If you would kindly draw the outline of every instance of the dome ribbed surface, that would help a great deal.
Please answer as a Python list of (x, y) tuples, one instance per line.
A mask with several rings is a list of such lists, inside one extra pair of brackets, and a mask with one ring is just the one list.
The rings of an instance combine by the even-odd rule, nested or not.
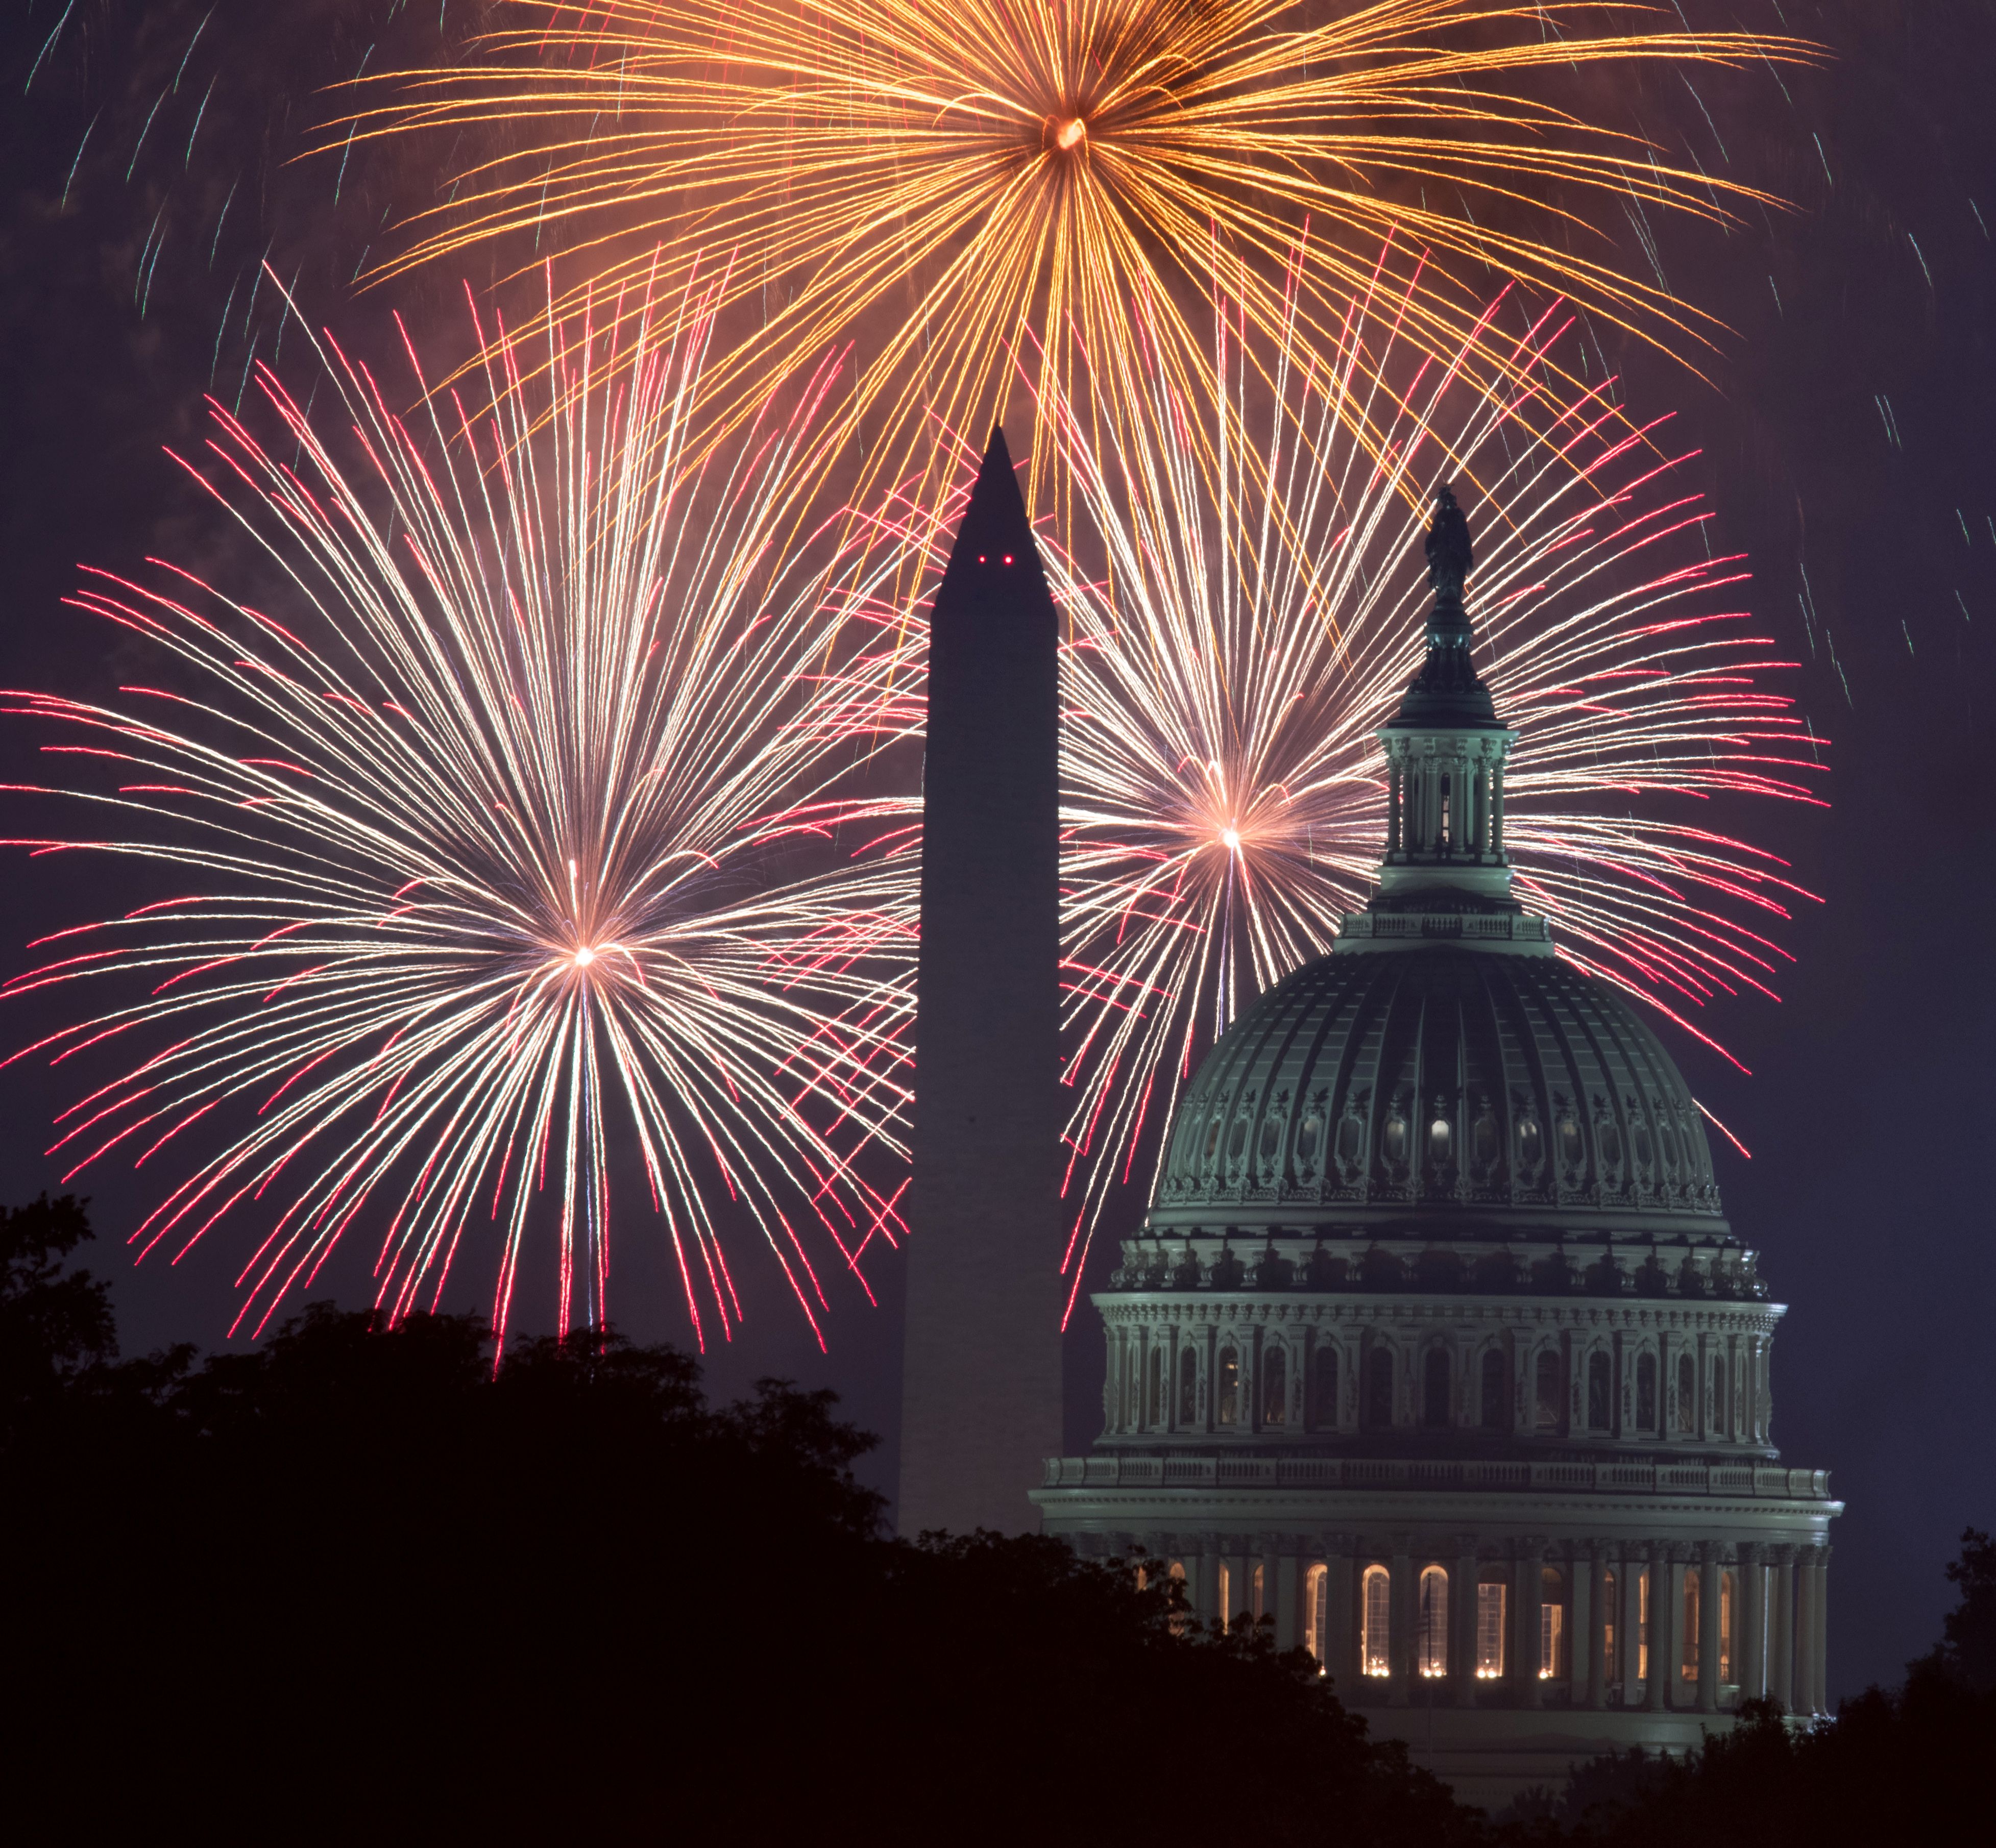
[(1207, 1056), (1178, 1111), (1148, 1224), (1155, 1231), (1365, 1227), (1384, 1237), (1523, 1236), (1534, 1225), (1568, 1237), (1594, 1229), (1620, 1237), (1724, 1236), (1726, 1229), (1704, 1128), (1679, 1072), (1657, 1037), (1616, 992), (1556, 957), (1437, 948), (1327, 956), (1297, 970), (1253, 1004)]

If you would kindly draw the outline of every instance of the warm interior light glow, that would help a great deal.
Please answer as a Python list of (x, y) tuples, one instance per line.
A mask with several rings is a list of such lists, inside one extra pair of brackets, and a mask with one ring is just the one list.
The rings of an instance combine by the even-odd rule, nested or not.
[(1062, 151), (1072, 150), (1086, 139), (1086, 130), (1084, 122), (1078, 117), (1062, 121), (1057, 126), (1054, 137), (1056, 146)]

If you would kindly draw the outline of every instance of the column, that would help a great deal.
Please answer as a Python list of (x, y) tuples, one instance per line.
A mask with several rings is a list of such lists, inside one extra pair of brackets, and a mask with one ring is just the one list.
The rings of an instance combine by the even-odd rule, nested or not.
[(1503, 762), (1501, 755), (1492, 769), (1492, 819), (1490, 848), (1492, 854), (1502, 854), (1504, 850), (1503, 831), (1505, 812)]
[(1413, 1565), (1406, 1537), (1395, 1537), (1395, 1549), (1390, 1558), (1391, 1589), (1389, 1704), (1398, 1708), (1408, 1705), (1412, 1679), (1417, 1607)]
[(1744, 1644), (1740, 1682), (1741, 1702), (1762, 1698), (1766, 1690), (1767, 1648), (1766, 1548), (1758, 1544), (1741, 1547), (1740, 1569)]
[(1306, 1576), (1295, 1551), (1284, 1551), (1278, 1556), (1265, 1560), (1265, 1568), (1273, 1577), (1275, 1616), (1275, 1640), (1278, 1649), (1285, 1650), (1300, 1646), (1304, 1627), (1301, 1620), (1300, 1602)]
[(1533, 1539), (1521, 1541), (1516, 1551), (1516, 1640), (1515, 1675), (1518, 1678), (1519, 1705), (1535, 1708), (1542, 1705), (1543, 1685), (1539, 1678), (1543, 1541)]
[(1402, 833), (1402, 816), (1404, 785), (1404, 775), (1399, 760), (1389, 751), (1388, 762), (1389, 790), (1389, 826), (1386, 851), (1389, 858), (1401, 851)]
[[(1684, 1697), (1682, 1668), (1686, 1637), (1686, 1616), (1684, 1593), (1685, 1568), (1692, 1558), (1691, 1550), (1681, 1544), (1667, 1548), (1668, 1559), (1664, 1568), (1667, 1593), (1664, 1630), (1666, 1641), (1661, 1678), (1666, 1708), (1676, 1708), (1691, 1705)], [(1653, 1652), (1653, 1667), (1657, 1665)]]
[(1479, 1565), (1475, 1537), (1458, 1537), (1456, 1558), (1451, 1582), (1452, 1639), (1450, 1692), (1451, 1703), (1458, 1706), (1472, 1706), (1476, 1702), (1477, 1590)]
[(1591, 1645), (1597, 1628), (1595, 1610), (1599, 1577), (1591, 1549), (1583, 1544), (1568, 1547), (1568, 1620), (1567, 1696), (1570, 1706), (1583, 1709), (1591, 1704), (1592, 1691), (1599, 1683), (1599, 1673), (1590, 1671)]
[(1588, 1662), (1585, 1693), (1585, 1704), (1590, 1709), (1601, 1710), (1607, 1705), (1606, 1633), (1609, 1614), (1603, 1589), (1607, 1558), (1606, 1549), (1597, 1541), (1588, 1547), (1588, 1572), (1587, 1639)]
[(1722, 1568), (1719, 1558), (1720, 1548), (1716, 1543), (1706, 1542), (1701, 1551), (1697, 1705), (1701, 1713), (1716, 1713), (1719, 1709), (1718, 1692), (1720, 1683), (1720, 1590)]
[(1795, 1691), (1797, 1711), (1811, 1715), (1820, 1710), (1816, 1705), (1817, 1661), (1817, 1608), (1820, 1596), (1819, 1549), (1812, 1547), (1801, 1549), (1798, 1554), (1797, 1595), (1795, 1621)]
[(1351, 1537), (1345, 1534), (1327, 1536), (1326, 1637), (1326, 1661), (1335, 1687), (1347, 1701), (1354, 1699), (1358, 1690), (1357, 1632), (1354, 1620), (1355, 1578)]
[(1675, 1573), (1669, 1546), (1652, 1545), (1649, 1565), (1648, 1673), (1645, 1683), (1643, 1708), (1649, 1712), (1662, 1712), (1667, 1708), (1670, 1677), (1675, 1668), (1673, 1647), (1674, 1635)]
[(1768, 1693), (1786, 1712), (1795, 1710), (1795, 1547), (1784, 1545), (1774, 1548), (1775, 1566), (1772, 1602), (1773, 1636)]
[(1199, 1551), (1196, 1568), (1196, 1585), (1191, 1588), (1195, 1613), (1203, 1622), (1214, 1622), (1219, 1610), (1219, 1537), (1207, 1532), (1199, 1536)]
[(1825, 1544), (1816, 1550), (1818, 1554), (1812, 1612), (1813, 1711), (1820, 1713), (1828, 1713), (1826, 1664), (1827, 1578), (1831, 1548)]
[(1643, 1599), (1649, 1570), (1643, 1548), (1625, 1544), (1623, 1548), (1619, 1593), (1622, 1609), (1620, 1630), (1623, 1683), (1621, 1705), (1626, 1709), (1634, 1709), (1643, 1704), (1643, 1688), (1640, 1673), (1643, 1661), (1641, 1648)]

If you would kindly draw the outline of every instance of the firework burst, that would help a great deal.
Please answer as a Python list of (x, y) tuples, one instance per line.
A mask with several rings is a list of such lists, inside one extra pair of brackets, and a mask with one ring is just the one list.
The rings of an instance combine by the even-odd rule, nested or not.
[[(1380, 0), (1372, 5), (1276, 6), (1254, 0), (749, 0), (718, 13), (676, 0), (533, 0), (532, 25), (494, 34), (461, 67), (392, 75), (395, 101), (335, 125), (328, 147), (420, 129), (500, 136), (501, 149), (460, 172), (386, 274), (496, 239), (562, 235), (596, 286), (650, 263), (654, 246), (734, 252), (733, 300), (763, 325), (730, 354), (731, 389), (752, 405), (769, 359), (862, 332), (869, 345), (838, 441), (866, 450), (863, 479), (885, 482), (927, 469), (938, 429), (983, 430), (1022, 385), (1004, 352), (1027, 323), (1045, 332), (1040, 402), (1113, 380), (1078, 362), (1127, 339), (1131, 300), (1148, 304), (1161, 367), (1184, 396), (1214, 388), (1199, 325), (1217, 274), (1265, 329), (1299, 313), (1329, 340), (1338, 310), (1283, 298), (1287, 252), (1310, 235), (1330, 304), (1371, 288), (1379, 246), (1439, 257), (1406, 297), (1400, 338), (1473, 361), (1495, 359), (1461, 341), (1476, 304), (1444, 280), (1447, 268), (1543, 282), (1617, 321), (1674, 338), (1698, 318), (1671, 295), (1624, 274), (1562, 196), (1650, 208), (1722, 218), (1757, 193), (1673, 164), (1665, 152), (1561, 106), (1556, 89), (1585, 66), (1792, 60), (1814, 55), (1797, 40), (1653, 29), (1649, 10), (1612, 0), (1491, 5), (1484, 0)], [(1052, 453), (1040, 424), (1028, 490), (1036, 505)], [(1113, 426), (1123, 406), (1093, 407)]]
[[(1070, 630), (1063, 665), (1062, 866), (1071, 1273), (1079, 1289), (1091, 1231), (1119, 1187), (1151, 1179), (1145, 1154), (1199, 1058), (1248, 1001), (1334, 942), (1340, 915), (1365, 903), (1385, 834), (1385, 795), (1376, 732), (1419, 666), (1428, 593), (1420, 541), (1433, 483), (1452, 478), (1477, 527), (1472, 604), (1484, 678), (1525, 743), (1506, 775), (1506, 833), (1520, 898), (1555, 920), (1561, 953), (1717, 1046), (1695, 1017), (1709, 1001), (1770, 987), (1785, 955), (1774, 939), (1800, 891), (1779, 859), (1706, 816), (1725, 798), (1813, 801), (1822, 744), (1767, 676), (1784, 667), (1736, 603), (1744, 565), (1707, 550), (1709, 510), (1682, 484), (1662, 425), (1633, 427), (1613, 402), (1612, 382), (1576, 391), (1554, 359), (1573, 318), (1558, 307), (1526, 321), (1515, 298), (1499, 302), (1473, 335), (1513, 383), (1499, 394), (1473, 381), (1477, 368), (1393, 349), (1404, 301), (1386, 297), (1358, 307), (1322, 351), (1290, 324), (1269, 341), (1230, 302), (1216, 318), (1211, 367), (1227, 389), (1217, 402), (1188, 403), (1156, 362), (1130, 381), (1145, 408), (1114, 444), (1098, 443), (1068, 402), (1044, 405), (1106, 572), (1090, 572), (1049, 541), (1048, 571)], [(880, 709), (889, 725), (920, 724), (919, 635), (883, 643), (874, 671), (906, 682)]]
[(685, 448), (712, 322), (704, 303), (666, 311), (652, 296), (609, 306), (604, 329), (549, 318), (531, 355), (507, 335), (480, 336), (480, 384), (410, 427), (329, 338), (319, 354), (353, 428), (351, 467), (270, 372), (258, 378), (282, 441), (270, 446), (217, 404), (202, 480), (256, 545), (280, 589), (267, 610), (164, 565), (145, 584), (93, 572), (74, 604), (125, 628), (174, 663), (112, 706), (15, 692), (5, 706), (69, 734), (43, 747), (107, 779), (59, 791), (109, 818), (105, 833), (15, 843), (95, 852), (166, 868), (163, 900), (71, 932), (4, 991), (115, 988), (120, 998), (29, 1049), (57, 1062), (138, 1039), (152, 1048), (64, 1113), (57, 1148), (77, 1169), (119, 1156), (156, 1170), (201, 1148), (134, 1239), (181, 1251), (226, 1218), (254, 1227), (241, 1314), (257, 1325), (363, 1221), (376, 1235), (379, 1300), (396, 1314), (437, 1300), (468, 1242), (496, 1256), (493, 1321), (502, 1337), (530, 1235), (559, 1250), (561, 1325), (605, 1316), (614, 1151), (642, 1158), (651, 1208), (625, 1214), (670, 1240), (697, 1331), (731, 1329), (741, 1310), (725, 1249), (726, 1199), (762, 1229), (815, 1328), (823, 1261), (848, 1265), (893, 1216), (851, 1159), (903, 1101), (880, 1070), (900, 1019), (868, 974), (878, 877), (815, 871), (773, 847), (828, 805), (829, 757), (846, 729), (821, 664), (879, 562), (835, 541), (777, 558), (794, 526), (787, 484), (838, 373), (829, 361), (750, 426), (732, 453), (690, 463)]

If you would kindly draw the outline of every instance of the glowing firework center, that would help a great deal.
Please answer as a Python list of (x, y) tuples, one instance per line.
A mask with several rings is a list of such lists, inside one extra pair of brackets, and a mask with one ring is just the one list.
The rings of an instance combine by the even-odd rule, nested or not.
[(1100, 1556), (1144, 1550), (1206, 1618), (1272, 1617), (1278, 1644), (1309, 1647), (1337, 1689), (1473, 1802), (1499, 1803), (1608, 1748), (1690, 1747), (1745, 1699), (1768, 1695), (1800, 1714), (1824, 1711), (1828, 1472), (1783, 1468), (1771, 1442), (1770, 1345), (1782, 1314), (1722, 1215), (1699, 1112), (1667, 1052), (1618, 994), (1555, 955), (1549, 926), (1514, 900), (1504, 841), (1504, 767), (1514, 742), (1475, 672), (1461, 590), (1472, 562), (1465, 521), (1445, 489), (1426, 545), (1436, 600), (1423, 667), (1381, 735), (1389, 785), (1389, 836), (1373, 901), (1344, 921), (1334, 953), (1296, 970), (1244, 1014), (1204, 1061), (1177, 1116), (1150, 1214), (1096, 1303), (1108, 1326), (1105, 1429), (1089, 1457), (1051, 1459), (1035, 1499), (1048, 1530)]

